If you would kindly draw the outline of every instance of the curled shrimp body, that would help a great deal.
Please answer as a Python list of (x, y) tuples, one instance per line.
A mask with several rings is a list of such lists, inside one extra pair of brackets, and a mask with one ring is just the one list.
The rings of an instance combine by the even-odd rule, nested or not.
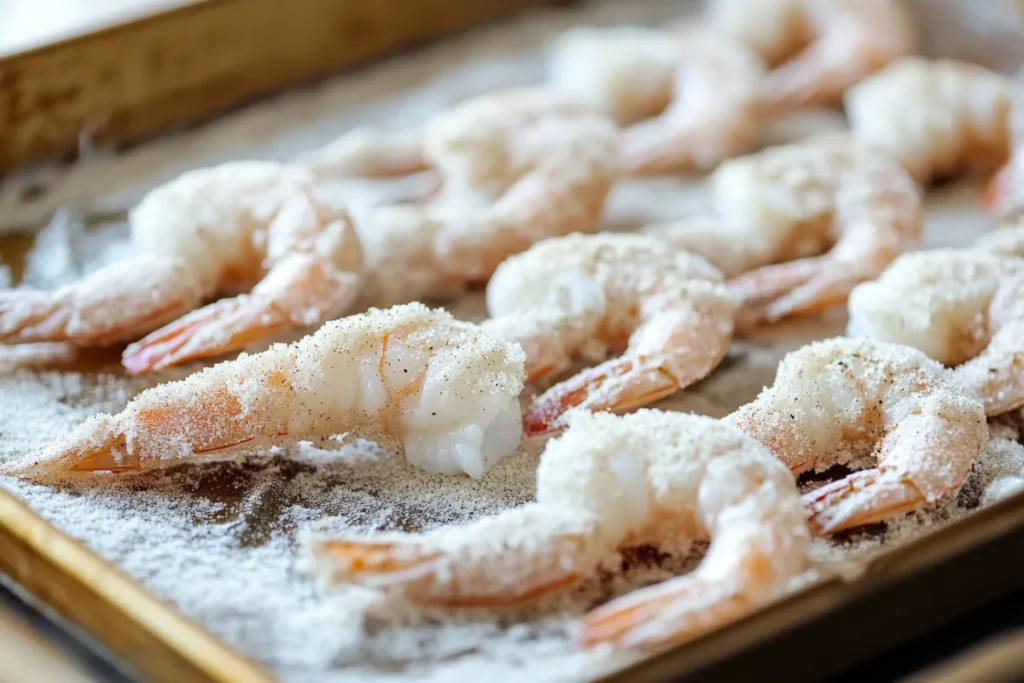
[(951, 60), (929, 60), (918, 57), (908, 57), (895, 62), (848, 91), (845, 100), (845, 107), (853, 134), (863, 142), (895, 158), (921, 183), (971, 169), (990, 171), (1009, 160), (1015, 133), (1015, 111), (1021, 111), (1021, 89), (1013, 80), (977, 65)]
[(860, 285), (852, 292), (849, 302), (849, 334), (912, 346), (943, 364), (954, 368), (953, 373), (957, 380), (984, 402), (987, 415), (998, 415), (1024, 405), (1024, 263), (1021, 259), (1001, 257), (979, 248), (971, 250), (941, 249), (905, 254), (895, 261), (876, 281)]
[(533, 402), (524, 417), (527, 432), (533, 434), (561, 428), (563, 415), (571, 409), (622, 412), (653, 403), (703, 378), (719, 364), (731, 339), (738, 302), (722, 282), (720, 273), (700, 257), (668, 249), (664, 243), (646, 235), (608, 234), (574, 235), (546, 240), (501, 263), (488, 285), (487, 298), (490, 319), (483, 328), (494, 336), (520, 344), (526, 350), (528, 378), (535, 379), (565, 371), (575, 359), (601, 360), (610, 352), (623, 354), (583, 371), (551, 387)]
[(753, 145), (758, 128), (755, 99), (763, 67), (757, 56), (729, 35), (705, 25), (689, 24), (668, 31), (629, 26), (602, 29), (585, 27), (570, 30), (552, 44), (549, 59), (549, 80), (554, 87), (574, 94), (604, 111), (625, 127), (621, 135), (622, 160), (627, 173), (653, 173), (712, 168), (724, 160), (743, 152)]
[[(304, 169), (265, 162), (238, 162), (190, 172), (148, 194), (130, 213), (131, 237), (138, 254), (96, 271), (75, 284), (52, 291), (13, 290), (0, 294), (0, 336), (7, 342), (64, 341), (83, 346), (112, 344), (152, 333), (128, 347), (123, 356), (124, 366), (134, 373), (156, 370), (193, 359), (239, 350), (254, 340), (291, 328), (315, 326), (343, 312), (359, 294), (363, 280), (363, 258), (360, 243), (346, 210), (330, 202), (314, 176)], [(215, 294), (251, 288), (251, 292), (197, 308)]]
[(955, 494), (987, 441), (988, 434), (983, 405), (960, 386), (942, 365), (910, 347), (864, 339), (837, 338), (811, 344), (787, 355), (780, 364), (773, 387), (764, 389), (756, 400), (723, 419), (763, 443), (795, 473), (824, 469), (837, 464), (859, 466), (866, 456), (875, 460), (874, 465), (804, 495), (813, 529), (826, 534), (890, 518)]
[(599, 227), (606, 197), (620, 174), (615, 125), (570, 96), (539, 89), (504, 90), (469, 100), (429, 121), (422, 134), (422, 158), (442, 179), (435, 195), (422, 204), (397, 205), (378, 209), (365, 224), (357, 224), (366, 254), (369, 276), (367, 296), (374, 304), (385, 305), (419, 299), (438, 299), (459, 294), (466, 285), (485, 282), (503, 258), (522, 251), (540, 239), (577, 232), (595, 232)]
[(407, 461), (428, 471), (479, 477), (518, 447), (522, 430), (518, 397), (524, 378), (522, 350), (488, 337), (473, 325), (457, 321), (445, 312), (411, 304), (332, 321), (294, 344), (278, 344), (259, 354), (243, 354), (178, 381), (157, 386), (138, 395), (117, 415), (100, 414), (89, 419), (64, 438), (34, 454), (1, 466), (0, 472), (40, 480), (101, 471), (135, 472), (182, 463), (235, 458), (304, 440), (321, 441), (353, 430), (401, 440)]
[(759, 102), (764, 110), (784, 110), (802, 107), (839, 104), (847, 89), (894, 60), (912, 53), (917, 45), (913, 19), (898, 0), (712, 0), (707, 3), (709, 21), (747, 43), (773, 68), (760, 83)]
[[(845, 302), (850, 290), (860, 282), (875, 278), (896, 256), (919, 243), (924, 218), (923, 203), (917, 186), (904, 170), (892, 160), (860, 146), (845, 136), (825, 136), (797, 145), (779, 146), (725, 163), (716, 172), (713, 179), (720, 219), (727, 224), (748, 228), (749, 238), (712, 258), (712, 263), (731, 259), (746, 263), (785, 261), (755, 268), (729, 281), (730, 287), (745, 299), (744, 324), (774, 322), (789, 316), (804, 314)], [(678, 246), (706, 254), (711, 250), (682, 231), (672, 241)], [(822, 255), (798, 257), (816, 252)]]
[(567, 431), (547, 443), (537, 471), (537, 501), (461, 527), (447, 527), (421, 534), (313, 539), (311, 549), (322, 570), (336, 581), (374, 586), (418, 602), (452, 606), (507, 605), (530, 601), (594, 575), (603, 562), (620, 550), (644, 544), (679, 546), (710, 538), (712, 542), (702, 565), (691, 573), (613, 601), (585, 617), (580, 639), (586, 645), (608, 642), (623, 647), (649, 647), (692, 638), (735, 619), (784, 594), (789, 581), (806, 570), (810, 537), (794, 480), (786, 468), (759, 443), (715, 419), (686, 414), (644, 410), (622, 417), (605, 414), (575, 414)]

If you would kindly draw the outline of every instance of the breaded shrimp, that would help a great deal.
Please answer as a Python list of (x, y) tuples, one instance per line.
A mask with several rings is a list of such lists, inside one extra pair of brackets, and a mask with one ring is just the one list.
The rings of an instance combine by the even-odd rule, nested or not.
[[(731, 280), (729, 284), (745, 301), (744, 324), (776, 321), (789, 316), (814, 312), (846, 301), (849, 292), (857, 283), (875, 278), (897, 255), (919, 244), (924, 218), (923, 202), (917, 185), (894, 161), (860, 146), (846, 136), (828, 135), (796, 145), (774, 147), (757, 154), (727, 162), (716, 171), (714, 179), (719, 218), (727, 224), (750, 227), (751, 238), (731, 249), (742, 251), (744, 265), (776, 261), (785, 262), (759, 267)], [(711, 249), (679, 234), (672, 242), (705, 255)], [(796, 258), (802, 254), (815, 252), (823, 255)]]
[[(469, 100), (435, 117), (424, 127), (422, 157), (442, 178), (437, 194), (421, 205), (400, 205), (380, 208), (366, 223), (357, 225), (366, 252), (369, 275), (366, 294), (374, 304), (385, 305), (418, 299), (442, 299), (460, 294), (466, 285), (485, 282), (500, 262), (543, 238), (578, 232), (595, 232), (599, 227), (606, 197), (620, 174), (615, 125), (571, 96), (542, 89), (503, 90)], [(320, 159), (321, 168), (351, 165), (344, 159)], [(381, 150), (377, 159), (388, 157)]]
[(96, 414), (60, 441), (22, 459), (0, 465), (0, 473), (43, 481), (102, 471), (130, 473), (183, 463), (231, 459), (306, 440), (323, 440), (352, 431), (399, 439), (409, 462), (428, 471), (480, 477), (519, 446), (521, 431), (519, 395), (524, 381), (523, 352), (514, 345), (492, 339), (472, 324), (460, 322), (444, 311), (408, 304), (333, 321), (294, 344), (278, 344), (259, 354), (243, 354), (179, 381), (160, 385), (138, 394), (119, 415)]
[(773, 387), (764, 389), (756, 400), (723, 419), (760, 441), (795, 473), (824, 469), (837, 464), (857, 466), (866, 456), (877, 460), (876, 464), (804, 495), (813, 529), (826, 534), (869, 523), (885, 520), (955, 494), (987, 441), (988, 433), (983, 405), (960, 385), (942, 365), (910, 347), (864, 339), (836, 338), (811, 344), (787, 355), (780, 364)]
[[(249, 343), (287, 329), (315, 326), (344, 312), (359, 294), (363, 281), (362, 249), (346, 210), (329, 198), (314, 176), (301, 168), (266, 162), (237, 162), (190, 172), (151, 192), (130, 212), (131, 238), (139, 253), (90, 274), (77, 283), (51, 291), (13, 290), (0, 293), (0, 335), (6, 343), (62, 341), (82, 346), (114, 344), (153, 333), (128, 347), (123, 356), (124, 366), (132, 373), (153, 371), (190, 360), (242, 349)], [(251, 288), (251, 292), (198, 307), (216, 294)]]
[(485, 332), (502, 339), (519, 343), (526, 350), (528, 378), (535, 379), (563, 372), (579, 357), (592, 361), (603, 360), (610, 352), (623, 354), (560, 382), (538, 397), (525, 414), (526, 431), (533, 434), (561, 428), (563, 415), (570, 409), (622, 412), (653, 403), (702, 379), (718, 365), (730, 342), (739, 301), (724, 286), (720, 273), (700, 257), (669, 249), (658, 239), (641, 235), (603, 233), (596, 235), (574, 235), (546, 240), (501, 263), (487, 287), (489, 319), (484, 325)]
[(1012, 79), (977, 65), (951, 60), (929, 60), (918, 57), (908, 57), (897, 61), (848, 91), (845, 98), (845, 107), (852, 131), (859, 140), (897, 159), (921, 183), (968, 170), (991, 171), (1009, 159), (1019, 123), (1022, 89)]
[(707, 25), (687, 23), (668, 31), (629, 26), (600, 29), (585, 27), (570, 30), (556, 40), (549, 51), (549, 82), (556, 88), (580, 97), (607, 113), (624, 127), (621, 140), (622, 157), (627, 173), (660, 173), (694, 169), (707, 170), (753, 146), (758, 128), (755, 99), (763, 68), (758, 58), (739, 41)]
[(758, 97), (762, 110), (777, 111), (802, 107), (839, 104), (846, 89), (898, 58), (912, 54), (916, 47), (916, 34), (912, 18), (899, 0), (710, 0), (707, 4), (709, 21), (748, 43), (773, 69), (762, 81)]
[(953, 376), (984, 403), (987, 415), (997, 415), (1024, 405), (1024, 260), (999, 256), (980, 249), (940, 249), (906, 254), (897, 259), (876, 281), (862, 284), (853, 290), (849, 302), (849, 334), (902, 344), (919, 349), (933, 359), (954, 368)]
[(710, 538), (711, 545), (702, 564), (691, 573), (612, 601), (585, 617), (579, 639), (585, 646), (605, 642), (625, 648), (648, 647), (695, 638), (785, 595), (790, 580), (807, 570), (810, 537), (793, 477), (771, 453), (741, 432), (708, 417), (643, 409), (629, 416), (575, 414), (567, 431), (547, 443), (538, 468), (537, 501), (460, 527), (448, 527), (420, 534), (312, 538), (311, 549), (320, 568), (331, 580), (377, 587), (413, 601), (451, 606), (501, 606), (532, 601), (591, 576), (616, 551), (644, 544), (679, 546)]

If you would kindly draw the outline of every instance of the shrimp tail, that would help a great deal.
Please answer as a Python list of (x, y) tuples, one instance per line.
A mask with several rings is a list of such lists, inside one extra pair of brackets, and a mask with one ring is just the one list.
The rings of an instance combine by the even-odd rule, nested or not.
[(856, 471), (843, 479), (824, 486), (805, 495), (804, 499), (811, 526), (817, 533), (827, 535), (851, 528), (885, 520), (913, 510), (927, 501), (920, 491), (907, 479), (902, 479), (895, 474), (877, 469)]
[(514, 605), (531, 601), (575, 584), (597, 565), (602, 546), (592, 517), (579, 511), (534, 503), (477, 521), (467, 526), (389, 539), (343, 537), (337, 538), (311, 538), (307, 543), (316, 567), (329, 584), (358, 584), (399, 595), (413, 602), (450, 607), (490, 607)]
[(138, 460), (129, 452), (125, 435), (116, 417), (105, 414), (98, 414), (89, 419), (63, 438), (30, 455), (0, 465), (0, 474), (42, 482), (70, 478), (80, 474), (98, 471), (125, 472), (141, 470)]
[(114, 263), (93, 273), (75, 284), (51, 291), (13, 290), (0, 293), (0, 339), (7, 343), (64, 342), (86, 346), (114, 344), (150, 331), (200, 304), (203, 292), (182, 261), (158, 257), (139, 256)]
[(361, 277), (338, 270), (330, 264), (309, 256), (298, 254), (281, 261), (250, 294), (220, 300), (186, 315), (131, 345), (125, 351), (121, 362), (133, 374), (155, 371), (197, 359), (244, 349), (249, 344), (287, 330), (319, 325), (350, 304), (358, 293)]
[(730, 590), (726, 584), (707, 580), (699, 576), (682, 576), (654, 586), (636, 591), (595, 609), (585, 617), (577, 639), (585, 648), (607, 643), (623, 648), (647, 649), (692, 639), (724, 623), (734, 620), (750, 610), (750, 603), (745, 597)]
[(694, 382), (701, 377), (681, 377), (674, 374), (663, 357), (634, 357), (624, 356), (583, 371), (549, 389), (536, 399), (524, 416), (524, 430), (529, 435), (541, 434), (565, 428), (568, 411), (577, 409), (594, 412), (607, 411), (622, 413), (653, 403), (674, 393)]
[(423, 153), (422, 130), (386, 132), (368, 128), (359, 128), (351, 131), (323, 148), (298, 157), (295, 161), (321, 177), (351, 178), (355, 177), (382, 178), (402, 176), (426, 170), (428, 165)]

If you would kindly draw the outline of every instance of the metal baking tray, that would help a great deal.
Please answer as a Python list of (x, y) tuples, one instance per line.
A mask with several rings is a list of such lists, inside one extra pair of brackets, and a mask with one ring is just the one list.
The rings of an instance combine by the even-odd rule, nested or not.
[[(125, 145), (202, 121), (257, 98), (494, 19), (544, 0), (348, 0), (334, 3), (311, 0), (202, 0), (182, 3), (114, 25), (0, 57), (0, 172), (19, 169), (43, 160), (75, 156), (83, 130), (99, 145)], [(1024, 586), (1024, 496), (1018, 496), (941, 528), (875, 559), (855, 581), (832, 578), (755, 615), (604, 679), (608, 681), (748, 681), (767, 672), (784, 672), (788, 681), (818, 680)], [(65, 621), (116, 659), (132, 676), (155, 681), (271, 681), (272, 676), (151, 595), (131, 579), (0, 488), (0, 570), (23, 597)], [(960, 57), (1014, 73), (1024, 60), (1024, 35), (1020, 17), (1007, 3), (1004, 13), (984, 3), (916, 0), (910, 3), (924, 28), (926, 54)], [(999, 666), (1024, 676), (1024, 659), (1002, 658)]]

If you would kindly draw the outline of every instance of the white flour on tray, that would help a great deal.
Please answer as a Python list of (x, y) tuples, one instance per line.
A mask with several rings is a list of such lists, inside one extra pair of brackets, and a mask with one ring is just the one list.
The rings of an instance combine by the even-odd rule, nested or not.
[[(630, 554), (627, 572), (602, 578), (551, 604), (523, 613), (419, 614), (384, 603), (373, 591), (351, 588), (324, 590), (311, 576), (298, 552), (297, 535), (327, 515), (330, 528), (416, 530), (465, 521), (531, 500), (539, 444), (532, 444), (480, 481), (432, 476), (410, 469), (399, 456), (361, 441), (330, 452), (304, 448), (245, 465), (191, 466), (131, 479), (56, 489), (0, 480), (40, 513), (142, 582), (148, 589), (286, 681), (584, 680), (627, 663), (630, 656), (578, 651), (571, 641), (576, 618), (599, 600), (692, 566), (695, 557), (671, 558), (650, 551)], [(370, 121), (387, 126), (408, 125), (463, 97), (498, 86), (530, 82), (542, 74), (538, 48), (548, 36), (576, 24), (650, 23), (674, 16), (680, 3), (645, 1), (593, 4), (578, 10), (535, 13), (242, 112), (198, 130), (150, 144), (120, 157), (100, 158), (70, 169), (37, 171), (0, 186), (0, 226), (37, 225), (61, 205), (73, 208), (50, 225), (23, 264), (8, 263), (3, 276), (36, 286), (51, 286), (127, 253), (122, 213), (148, 188), (192, 167), (243, 157), (283, 158), (327, 141), (350, 126)], [(0, 349), (0, 459), (14, 458), (53, 440), (95, 411), (117, 411), (139, 390), (163, 380), (183, 377), (193, 366), (145, 378), (126, 378), (119, 370), (117, 352), (78, 352), (58, 344)], [(722, 417), (772, 382), (779, 358), (810, 340), (841, 333), (845, 322), (840, 311), (820, 318), (781, 325), (756, 339), (735, 341), (722, 365), (707, 381), (659, 406)], [(706, 207), (707, 197), (698, 179), (660, 179), (623, 183), (612, 198), (607, 227), (625, 231), (647, 222), (695, 214)], [(978, 496), (970, 490), (960, 500), (876, 531), (816, 546), (823, 567), (849, 567), (888, 544), (912, 538), (936, 521), (962, 515)], [(967, 183), (938, 190), (929, 197), (928, 241), (932, 246), (969, 244), (988, 226), (977, 207), (978, 187)], [(838, 115), (814, 114), (767, 132), (772, 141), (843, 125)], [(358, 211), (383, 200), (389, 190), (353, 185), (343, 187)], [(474, 320), (483, 313), (477, 294), (450, 306), (454, 313)], [(83, 218), (90, 231), (75, 228)]]

